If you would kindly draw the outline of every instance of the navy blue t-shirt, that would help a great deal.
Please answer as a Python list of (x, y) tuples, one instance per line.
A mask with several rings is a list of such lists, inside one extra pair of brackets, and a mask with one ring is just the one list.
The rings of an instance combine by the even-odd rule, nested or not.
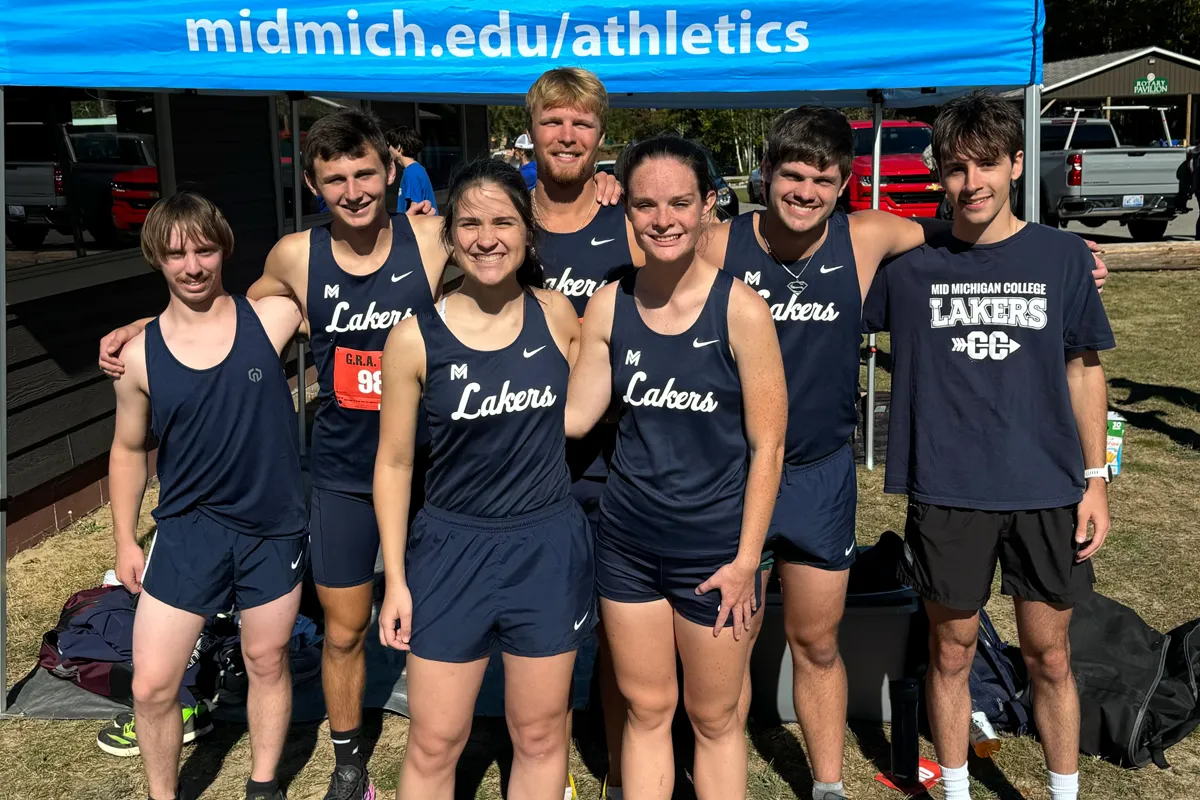
[(892, 393), (885, 492), (906, 494), (918, 501), (942, 506), (997, 511), (1054, 508), (1078, 504), (1085, 486), (1083, 457), (1066, 378), (1065, 359), (1070, 354), (1114, 348), (1115, 340), (1091, 273), (1095, 263), (1086, 245), (1077, 236), (1031, 223), (1000, 243), (972, 245), (948, 236), (901, 256), (880, 272), (867, 299), (863, 320), (871, 330), (890, 329), (893, 352)]

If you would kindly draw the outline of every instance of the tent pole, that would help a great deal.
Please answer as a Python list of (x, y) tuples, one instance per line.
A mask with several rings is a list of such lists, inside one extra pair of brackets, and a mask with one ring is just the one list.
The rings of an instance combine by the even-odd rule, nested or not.
[[(7, 715), (7, 592), (6, 564), (7, 558), (7, 521), (9, 484), (7, 470), (7, 324), (0, 326), (0, 353), (5, 356), (0, 361), (0, 682), (0, 717)], [(4, 307), (7, 316), (6, 280), (7, 282), (5, 232), (7, 212), (0, 214), (0, 306)], [(0, 154), (5, 151), (4, 89), (0, 86)], [(0, 170), (0, 199), (6, 196), (4, 171)]]
[[(867, 407), (864, 415), (866, 468), (874, 471), (874, 438), (876, 347), (876, 333), (871, 333), (868, 338), (869, 352), (867, 371)], [(883, 110), (882, 93), (876, 91), (874, 95), (873, 110), (873, 130), (874, 134), (872, 164), (871, 204), (872, 209), (878, 210), (880, 205), (881, 159)]]
[[(292, 141), (293, 205), (294, 232), (300, 232), (303, 228), (302, 157), (300, 143), (300, 113), (298, 101), (295, 96), (289, 95), (289, 103)], [(304, 457), (306, 453), (307, 416), (306, 401), (307, 394), (306, 375), (305, 342), (297, 338), (296, 344), (298, 444), (300, 456)]]
[(1025, 136), (1023, 173), (1024, 177), (1024, 219), (1028, 222), (1037, 222), (1041, 220), (1040, 207), (1040, 127), (1041, 87), (1037, 85), (1025, 87), (1024, 96)]

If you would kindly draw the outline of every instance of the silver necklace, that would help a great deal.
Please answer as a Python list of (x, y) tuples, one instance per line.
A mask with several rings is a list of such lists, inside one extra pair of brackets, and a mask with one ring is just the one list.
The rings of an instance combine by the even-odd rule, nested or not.
[(819, 248), (810, 255), (798, 273), (794, 272), (780, 259), (774, 253), (767, 237), (762, 229), (762, 219), (760, 216), (759, 232), (768, 253), (776, 263), (786, 271), (793, 279), (786, 287), (797, 297), (807, 288), (807, 282), (800, 280)]

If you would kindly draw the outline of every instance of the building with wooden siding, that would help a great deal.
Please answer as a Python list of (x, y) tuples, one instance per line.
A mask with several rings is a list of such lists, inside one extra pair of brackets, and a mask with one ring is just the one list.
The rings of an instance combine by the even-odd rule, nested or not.
[[(1166, 107), (1173, 138), (1192, 141), (1194, 126), (1193, 95), (1200, 94), (1200, 60), (1156, 47), (1151, 47), (1109, 54), (1085, 57), (1044, 64), (1043, 76), (1043, 115), (1059, 116), (1069, 107), (1134, 106)], [(1148, 136), (1162, 133), (1161, 121), (1154, 115), (1145, 115), (1138, 121), (1131, 114), (1127, 121)], [(1122, 136), (1122, 143), (1144, 145), (1145, 141), (1131, 140), (1136, 133)]]
[[(225, 212), (236, 237), (235, 253), (225, 266), (225, 286), (242, 293), (261, 273), (267, 253), (280, 236), (294, 230), (290, 104), (304, 103), (310, 118), (345, 104), (372, 108), (388, 126), (406, 123), (424, 136), (435, 190), (444, 190), (448, 164), (488, 152), (487, 108), (340, 98), (92, 91), (77, 94), (55, 89), (9, 89), (5, 91), (6, 131), (30, 134), (6, 137), (6, 200), (9, 227), (24, 224), (36, 243), (42, 232), (33, 230), (45, 202), (69, 206), (74, 195), (93, 213), (98, 206), (117, 218), (124, 207), (137, 219), (158, 195), (189, 187), (207, 195)], [(9, 496), (7, 557), (107, 502), (107, 455), (113, 432), (114, 397), (110, 383), (97, 367), (98, 339), (117, 325), (160, 312), (168, 300), (165, 282), (143, 261), (136, 237), (137, 224), (116, 234), (92, 218), (92, 230), (49, 230), (40, 244), (8, 242), (8, 464)], [(129, 156), (104, 147), (154, 143), (151, 164), (125, 170)], [(329, 217), (306, 205), (301, 216), (304, 228), (325, 222)], [(70, 131), (51, 147), (43, 148), (48, 131)], [(96, 166), (107, 159), (115, 164), (106, 171)], [(97, 150), (91, 157), (80, 154), (85, 147)], [(36, 179), (45, 186), (23, 186)]]

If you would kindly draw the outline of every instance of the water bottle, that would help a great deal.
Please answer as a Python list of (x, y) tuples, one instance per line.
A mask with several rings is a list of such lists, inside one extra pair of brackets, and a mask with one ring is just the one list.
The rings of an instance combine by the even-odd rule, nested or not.
[(911, 679), (889, 680), (889, 693), (891, 712), (891, 766), (890, 775), (897, 785), (913, 785), (920, 781), (918, 724), (920, 689), (918, 681)]
[(986, 715), (983, 711), (974, 711), (971, 716), (970, 727), (970, 743), (976, 755), (981, 758), (989, 758), (1001, 749), (1002, 744)]

